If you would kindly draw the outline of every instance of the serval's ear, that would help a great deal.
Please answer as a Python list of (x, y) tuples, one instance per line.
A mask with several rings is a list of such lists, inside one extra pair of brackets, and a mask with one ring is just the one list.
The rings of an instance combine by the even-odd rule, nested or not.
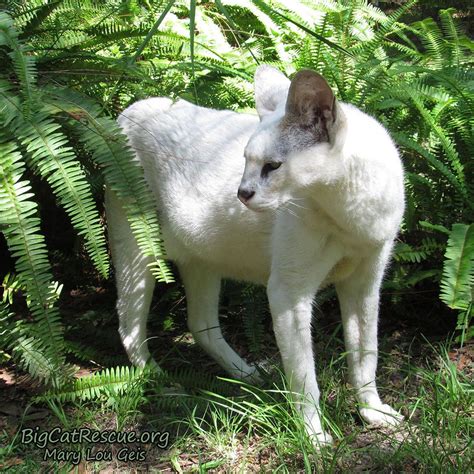
[(286, 115), (285, 119), (294, 126), (299, 126), (305, 129), (313, 131), (317, 141), (329, 141), (329, 130), (336, 120), (336, 100), (332, 90), (325, 79), (319, 74), (314, 71), (305, 69), (297, 72), (291, 82), (286, 103)]

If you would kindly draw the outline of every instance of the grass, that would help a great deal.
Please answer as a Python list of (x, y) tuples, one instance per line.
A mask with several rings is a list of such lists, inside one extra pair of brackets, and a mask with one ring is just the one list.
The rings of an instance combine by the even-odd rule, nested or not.
[[(326, 427), (335, 439), (335, 446), (318, 450), (311, 444), (285, 387), (284, 379), (277, 366), (270, 374), (262, 387), (254, 387), (225, 378), (213, 379), (204, 373), (179, 371), (165, 382), (149, 374), (132, 383), (125, 391), (110, 391), (93, 400), (61, 403), (49, 396), (45, 402), (51, 415), (41, 422), (41, 432), (58, 425), (68, 430), (87, 427), (92, 429), (142, 432), (149, 431), (170, 431), (170, 442), (165, 450), (148, 443), (131, 444), (131, 452), (143, 452), (147, 459), (140, 461), (121, 461), (116, 458), (121, 445), (98, 445), (100, 449), (112, 452), (112, 461), (82, 461), (78, 472), (97, 472), (105, 468), (114, 468), (121, 472), (151, 471), (200, 472), (319, 472), (324, 473), (357, 471), (372, 472), (469, 472), (474, 464), (472, 441), (473, 390), (467, 374), (458, 369), (450, 357), (449, 343), (433, 345), (423, 340), (382, 342), (382, 348), (389, 348), (380, 356), (379, 385), (383, 399), (396, 407), (404, 414), (406, 421), (395, 429), (371, 429), (363, 424), (357, 413), (352, 389), (345, 381), (345, 357), (340, 355), (340, 340), (334, 336), (317, 353), (325, 355), (318, 360), (318, 376), (323, 395), (322, 409)], [(5, 428), (1, 436), (0, 469), (10, 472), (32, 472), (45, 469), (69, 472), (75, 467), (71, 463), (43, 461), (44, 449), (21, 443), (20, 436), (9, 435)], [(60, 446), (86, 454), (87, 443)], [(39, 425), (38, 421), (25, 421), (21, 427)]]

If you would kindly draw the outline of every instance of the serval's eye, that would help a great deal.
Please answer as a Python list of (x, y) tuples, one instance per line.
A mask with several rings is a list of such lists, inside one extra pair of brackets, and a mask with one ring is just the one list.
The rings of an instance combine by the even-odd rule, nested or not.
[(262, 177), (266, 177), (269, 173), (279, 168), (280, 167), (282, 163), (280, 162), (268, 162), (266, 163), (265, 163), (262, 169), (261, 174)]

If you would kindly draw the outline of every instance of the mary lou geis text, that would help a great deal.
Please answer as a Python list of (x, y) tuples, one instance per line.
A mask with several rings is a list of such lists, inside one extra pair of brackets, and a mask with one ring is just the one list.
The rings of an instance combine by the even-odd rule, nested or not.
[[(40, 431), (39, 427), (21, 429), (21, 444), (32, 445), (44, 450), (43, 460), (67, 462), (77, 466), (82, 460), (89, 461), (110, 461), (114, 459), (124, 462), (145, 461), (147, 450), (137, 444), (153, 445), (164, 450), (168, 447), (170, 434), (166, 431), (144, 431), (139, 433), (134, 431), (124, 432), (109, 430), (100, 431), (87, 428), (82, 428), (70, 430), (64, 430), (58, 427), (45, 431)], [(73, 449), (67, 449), (59, 445), (87, 444), (95, 445), (92, 447), (87, 447), (83, 450)], [(96, 444), (113, 445), (117, 444), (128, 445), (112, 451), (110, 448), (98, 449)], [(131, 444), (135, 446), (127, 446)]]

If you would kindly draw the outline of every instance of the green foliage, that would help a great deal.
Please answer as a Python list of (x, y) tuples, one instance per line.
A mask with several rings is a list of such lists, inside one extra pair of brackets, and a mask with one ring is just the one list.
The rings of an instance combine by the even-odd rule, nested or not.
[(441, 299), (450, 307), (454, 309), (461, 309), (466, 310), (468, 306), (472, 303), (472, 288), (474, 276), (474, 223), (468, 226), (463, 224), (455, 224), (451, 230), (445, 255), (445, 259), (441, 284)]
[(172, 411), (178, 408), (189, 410), (196, 409), (199, 404), (200, 409), (205, 409), (207, 403), (202, 397), (204, 393), (213, 392), (230, 395), (235, 390), (235, 386), (208, 373), (201, 373), (192, 368), (183, 368), (169, 372), (163, 372), (157, 373), (154, 367), (139, 368), (124, 366), (117, 366), (104, 369), (96, 373), (71, 380), (59, 387), (48, 390), (36, 398), (37, 402), (62, 405), (67, 403), (80, 404), (86, 402), (101, 403), (125, 418), (132, 411), (136, 410), (139, 405), (152, 404), (154, 410), (167, 411)]
[(42, 401), (51, 400), (56, 400), (60, 402), (69, 402), (84, 401), (104, 398), (108, 400), (113, 395), (124, 395), (127, 391), (131, 390), (131, 386), (139, 381), (148, 374), (145, 369), (123, 366), (119, 366), (114, 368), (107, 368), (102, 371), (90, 375), (75, 379), (68, 383), (57, 389), (51, 390), (40, 396), (38, 400)]
[(21, 289), (26, 291), (26, 287), (22, 288), (20, 282), (15, 274), (9, 273), (5, 275), (2, 285), (3, 291), (3, 303), (8, 302), (11, 306), (13, 303), (13, 295)]
[(438, 251), (442, 247), (433, 237), (427, 237), (422, 239), (421, 243), (417, 247), (413, 246), (406, 243), (400, 242), (396, 245), (395, 250), (395, 258), (397, 261), (404, 262), (419, 263), (423, 261), (432, 256), (434, 252)]
[[(59, 387), (70, 371), (65, 369), (65, 351), (62, 323), (56, 303), (62, 286), (54, 282), (44, 237), (41, 231), (36, 199), (31, 189), (29, 173), (33, 173), (49, 185), (58, 203), (66, 212), (78, 235), (84, 239), (84, 246), (101, 277), (108, 277), (109, 264), (103, 228), (99, 213), (83, 163), (83, 159), (90, 159), (93, 168), (101, 171), (110, 187), (127, 202), (126, 210), (139, 245), (151, 259), (150, 268), (159, 281), (172, 281), (171, 273), (163, 262), (158, 223), (153, 202), (146, 186), (142, 171), (133, 159), (133, 155), (114, 121), (102, 113), (100, 107), (84, 95), (53, 83), (39, 80), (37, 70), (39, 60), (32, 52), (32, 48), (21, 39), (34, 36), (40, 20), (45, 20), (54, 9), (37, 9), (33, 16), (26, 19), (25, 29), (21, 35), (11, 16), (0, 11), (0, 55), (7, 65), (0, 75), (1, 118), (0, 139), (0, 230), (4, 235), (15, 264), (19, 287), (24, 288), (28, 309), (35, 321), (18, 321), (11, 330), (3, 334), (2, 340), (21, 364), (34, 376)], [(77, 135), (91, 153), (79, 159), (75, 150)], [(11, 291), (8, 300), (12, 303)]]
[(21, 180), (25, 170), (21, 155), (13, 143), (4, 141), (0, 146), (0, 225), (10, 250), (16, 258), (16, 269), (19, 281), (26, 287), (28, 307), (35, 319), (28, 337), (25, 330), (27, 325), (17, 325), (5, 334), (6, 344), (14, 348), (20, 355), (22, 364), (34, 375), (52, 381), (57, 385), (61, 379), (55, 377), (60, 375), (60, 369), (64, 362), (62, 329), (58, 310), (54, 303), (57, 298), (57, 291), (53, 282), (44, 238), (39, 229), (39, 220), (36, 216), (37, 203), (28, 198), (32, 198), (31, 187), (27, 181)]
[(458, 318), (458, 329), (462, 329), (462, 334), (460, 338), (461, 343), (472, 336), (474, 332), (470, 324), (473, 314), (474, 261), (474, 225), (454, 224), (450, 234), (445, 254), (445, 258), (442, 277), (440, 285), (441, 286), (440, 297), (443, 302), (451, 308), (461, 312)]

